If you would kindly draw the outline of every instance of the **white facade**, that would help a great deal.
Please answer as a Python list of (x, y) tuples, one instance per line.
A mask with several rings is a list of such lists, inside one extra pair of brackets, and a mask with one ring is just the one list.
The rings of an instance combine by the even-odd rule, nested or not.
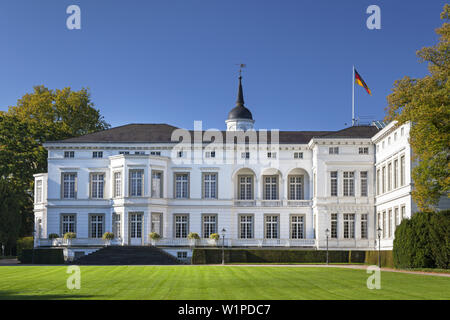
[[(177, 248), (190, 245), (187, 235), (191, 232), (199, 233), (201, 239), (196, 245), (216, 245), (208, 236), (225, 229), (225, 245), (239, 247), (297, 247), (325, 249), (328, 243), (329, 249), (374, 249), (377, 245), (378, 218), (383, 229), (381, 249), (391, 249), (395, 225), (416, 210), (411, 198), (411, 150), (408, 142), (409, 124), (397, 127), (392, 123), (381, 130), (368, 126), (357, 126), (334, 132), (280, 133), (279, 144), (237, 144), (213, 149), (205, 143), (189, 145), (189, 150), (178, 153), (176, 141), (120, 141), (122, 134), (116, 139), (91, 141), (100, 135), (93, 134), (91, 140), (75, 139), (45, 143), (48, 153), (48, 173), (35, 175), (35, 200), (36, 246), (63, 244), (62, 236), (69, 231), (77, 233), (71, 244), (81, 247), (98, 246), (103, 244), (101, 237), (104, 232), (113, 232), (116, 238), (112, 243), (122, 245), (150, 245), (149, 233), (156, 232), (162, 236), (156, 245)], [(248, 119), (227, 119), (228, 132), (233, 131), (242, 124), (248, 124), (253, 132), (253, 120), (250, 115)], [(165, 125), (130, 125), (129, 130), (155, 130)], [(235, 151), (230, 162), (223, 153)], [(57, 234), (59, 239), (49, 240), (49, 234)], [(111, 129), (126, 132), (128, 126)], [(380, 180), (384, 167), (385, 179)], [(377, 171), (381, 175), (377, 184)]]

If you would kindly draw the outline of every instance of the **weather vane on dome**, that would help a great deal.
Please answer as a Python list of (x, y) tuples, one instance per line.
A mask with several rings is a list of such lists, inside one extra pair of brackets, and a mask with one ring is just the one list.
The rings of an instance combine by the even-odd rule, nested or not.
[(246, 64), (235, 64), (239, 66), (239, 75), (241, 78), (242, 69), (246, 67)]

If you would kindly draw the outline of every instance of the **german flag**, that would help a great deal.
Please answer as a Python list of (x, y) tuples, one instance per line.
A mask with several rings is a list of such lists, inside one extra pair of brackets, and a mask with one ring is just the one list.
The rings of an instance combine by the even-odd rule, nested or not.
[(368, 94), (371, 95), (371, 91), (366, 84), (362, 78), (356, 70), (355, 68), (355, 82), (362, 87), (364, 87)]

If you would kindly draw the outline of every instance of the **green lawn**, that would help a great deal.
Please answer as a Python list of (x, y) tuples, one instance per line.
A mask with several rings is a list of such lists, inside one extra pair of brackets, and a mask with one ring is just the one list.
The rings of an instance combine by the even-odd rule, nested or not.
[(450, 299), (450, 278), (444, 277), (385, 272), (381, 272), (381, 290), (367, 290), (366, 282), (369, 275), (363, 270), (357, 270), (337, 268), (306, 267), (279, 267), (201, 266), (81, 266), (81, 290), (70, 290), (66, 288), (67, 266), (4, 266), (0, 268), (0, 299), (179, 299), (329, 299)]

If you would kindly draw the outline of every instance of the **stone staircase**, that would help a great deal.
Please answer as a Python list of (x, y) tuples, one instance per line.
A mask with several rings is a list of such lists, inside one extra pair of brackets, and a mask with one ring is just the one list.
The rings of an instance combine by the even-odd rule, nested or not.
[(181, 264), (181, 262), (173, 256), (158, 248), (150, 246), (108, 246), (88, 255), (83, 256), (72, 262), (72, 264), (81, 265), (174, 265)]

